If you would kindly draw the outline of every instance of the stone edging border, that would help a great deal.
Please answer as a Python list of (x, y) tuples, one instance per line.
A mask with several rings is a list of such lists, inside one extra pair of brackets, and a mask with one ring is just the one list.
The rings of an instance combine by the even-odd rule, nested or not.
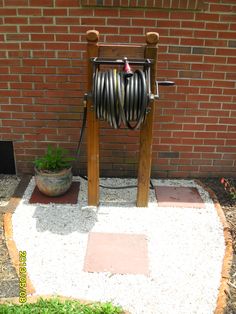
[[(223, 314), (227, 304), (227, 296), (225, 292), (229, 290), (228, 283), (233, 257), (232, 238), (230, 232), (230, 228), (228, 224), (224, 213), (216, 196), (214, 192), (199, 180), (195, 179), (194, 181), (205, 190), (208, 192), (213, 202), (218, 215), (223, 227), (225, 243), (225, 253), (222, 266), (221, 277), (221, 281), (218, 295), (217, 302), (214, 314)], [(23, 182), (23, 188), (21, 187), (17, 193), (17, 197), (13, 196), (6, 208), (7, 212), (3, 216), (3, 225), (5, 236), (6, 243), (9, 253), (10, 257), (15, 268), (18, 276), (19, 276), (19, 253), (17, 248), (13, 239), (12, 220), (12, 214), (17, 206), (29, 182), (29, 177), (20, 181), (19, 185)], [(35, 290), (27, 274), (27, 294), (29, 295), (35, 293)], [(36, 302), (40, 297), (45, 298), (51, 298), (56, 297), (51, 295), (45, 296), (28, 296), (26, 301), (32, 302)], [(0, 300), (0, 304), (10, 302), (14, 303), (18, 303), (18, 298), (4, 298)], [(56, 296), (61, 300), (69, 300), (74, 299), (61, 296)], [(78, 300), (84, 303), (91, 303), (90, 301)], [(124, 314), (128, 314), (130, 313), (125, 311)]]
[[(19, 269), (19, 252), (16, 246), (15, 242), (13, 238), (12, 217), (12, 213), (14, 213), (14, 211), (19, 203), (30, 180), (31, 176), (25, 176), (23, 177), (22, 177), (15, 191), (8, 204), (3, 208), (5, 212), (3, 215), (3, 223), (4, 235), (9, 254), (10, 257), (13, 265), (16, 271), (18, 278), (20, 278)], [(26, 287), (27, 295), (29, 295), (35, 293), (35, 289), (32, 284), (28, 275), (26, 277)]]
[[(15, 242), (13, 238), (12, 221), (12, 213), (7, 213), (3, 215), (3, 226), (5, 235), (5, 239), (9, 254), (13, 265), (19, 278), (20, 278), (19, 265), (19, 252), (16, 246)], [(32, 284), (28, 275), (27, 273), (26, 278), (26, 287), (27, 295), (29, 295), (35, 293), (35, 289)]]
[(223, 210), (217, 198), (215, 193), (208, 187), (199, 180), (195, 179), (194, 181), (205, 190), (208, 192), (213, 202), (221, 223), (222, 223), (223, 227), (224, 236), (225, 242), (225, 252), (223, 260), (221, 275), (221, 280), (218, 295), (216, 306), (214, 313), (215, 314), (224, 314), (224, 311), (227, 305), (227, 294), (226, 294), (229, 289), (228, 283), (230, 276), (230, 272), (232, 264), (233, 256), (233, 252), (232, 239), (230, 231), (230, 228), (227, 221)]

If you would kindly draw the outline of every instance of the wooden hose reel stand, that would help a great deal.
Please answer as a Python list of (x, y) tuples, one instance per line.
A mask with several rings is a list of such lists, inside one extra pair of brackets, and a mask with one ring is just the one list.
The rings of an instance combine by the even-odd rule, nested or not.
[[(99, 31), (91, 30), (86, 33), (87, 43), (88, 84), (87, 88), (88, 92), (87, 103), (87, 133), (88, 182), (88, 206), (99, 206), (99, 121), (96, 116), (96, 113), (93, 106), (93, 97), (91, 97), (91, 92), (93, 88), (94, 72), (94, 68), (95, 60), (105, 60), (113, 64), (118, 62), (126, 57), (129, 60), (151, 60), (149, 67), (150, 79), (150, 90), (154, 91), (156, 82), (155, 80), (157, 61), (157, 45), (159, 37), (158, 33), (150, 32), (146, 34), (146, 45), (112, 45), (98, 44), (99, 36)], [(140, 145), (138, 170), (137, 205), (139, 207), (147, 207), (148, 203), (150, 179), (152, 151), (152, 142), (153, 122), (154, 108), (153, 104), (154, 98), (158, 98), (158, 95), (151, 94), (152, 98), (152, 102), (145, 120), (140, 126)], [(164, 85), (172, 85), (172, 82), (158, 82)]]

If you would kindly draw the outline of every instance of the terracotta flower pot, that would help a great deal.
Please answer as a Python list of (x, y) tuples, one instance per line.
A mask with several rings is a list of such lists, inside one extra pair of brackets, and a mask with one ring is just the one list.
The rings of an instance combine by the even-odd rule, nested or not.
[(37, 168), (35, 168), (35, 181), (38, 188), (42, 193), (48, 196), (59, 196), (67, 192), (70, 187), (72, 183), (72, 177), (73, 177), (72, 173), (71, 168), (60, 170), (62, 171), (56, 172), (50, 172), (50, 173), (37, 170)]

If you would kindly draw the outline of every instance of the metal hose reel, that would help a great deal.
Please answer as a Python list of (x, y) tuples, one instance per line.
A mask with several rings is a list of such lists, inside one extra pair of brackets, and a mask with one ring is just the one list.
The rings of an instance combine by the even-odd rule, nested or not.
[[(116, 129), (120, 128), (122, 124), (132, 130), (137, 130), (145, 120), (146, 116), (150, 110), (151, 102), (158, 97), (158, 84), (164, 85), (173, 85), (173, 82), (157, 82), (157, 94), (153, 95), (150, 88), (151, 84), (150, 67), (152, 61), (148, 59), (144, 60), (128, 60), (125, 58), (122, 60), (115, 60), (94, 58), (91, 60), (93, 63), (93, 87), (92, 92), (93, 104), (97, 119), (107, 121), (112, 127)], [(124, 65), (123, 71), (119, 71), (115, 68), (104, 71), (100, 71), (100, 65)], [(142, 66), (142, 69), (138, 68), (133, 73), (128, 65), (130, 64), (138, 66)]]

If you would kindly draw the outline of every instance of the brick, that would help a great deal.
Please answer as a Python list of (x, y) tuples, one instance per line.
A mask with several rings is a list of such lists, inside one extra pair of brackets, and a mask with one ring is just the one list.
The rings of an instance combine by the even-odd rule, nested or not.
[(231, 31), (232, 30), (236, 30), (236, 23), (229, 25)]
[(219, 21), (220, 17), (220, 15), (219, 14), (207, 13), (197, 13), (195, 14), (195, 18), (196, 20), (209, 21)]
[(53, 0), (29, 0), (29, 5), (32, 6), (48, 7), (53, 6)]
[[(133, 18), (132, 21), (132, 26), (139, 26), (152, 27), (156, 27), (156, 22), (158, 22), (154, 19), (139, 19)], [(108, 23), (109, 25), (109, 20)]]
[(224, 145), (225, 140), (223, 139), (206, 139), (208, 140), (204, 140), (204, 145), (211, 145), (215, 146), (220, 145)]
[(211, 48), (195, 47), (193, 47), (193, 49), (192, 53), (195, 54), (199, 54), (210, 55), (214, 55), (215, 53), (215, 49)]
[(227, 127), (227, 131), (226, 133), (220, 132), (217, 133), (217, 138), (229, 139), (233, 139), (231, 138), (235, 139), (235, 134), (230, 132), (233, 131), (234, 131), (234, 126), (232, 126), (228, 125)]
[(17, 9), (18, 15), (23, 15), (36, 16), (40, 16), (41, 14), (41, 9), (39, 8), (33, 8), (29, 7), (31, 8), (19, 8)]
[(217, 124), (218, 122), (218, 118), (214, 117), (197, 117), (196, 122), (198, 123), (202, 123), (206, 125), (209, 124)]
[(158, 20), (157, 23), (157, 27), (160, 28), (180, 28), (181, 24), (181, 22), (176, 20)]
[(231, 117), (233, 118), (220, 118), (219, 121), (220, 124), (236, 124), (236, 117)]
[(53, 43), (46, 43), (45, 46), (47, 50), (69, 50), (69, 48), (68, 43), (57, 43), (51, 42)]
[[(179, 57), (180, 61), (185, 63), (188, 62), (188, 63), (195, 62), (203, 62), (203, 57), (205, 56), (199, 55), (190, 55), (192, 54), (187, 55), (183, 54), (182, 56), (180, 53)], [(168, 57), (170, 56), (169, 54)]]
[(3, 8), (1, 9), (0, 7), (0, 16), (14, 15), (15, 17), (16, 13), (16, 9), (11, 9)]
[(194, 13), (190, 12), (171, 12), (170, 15), (170, 19), (186, 20), (193, 20), (194, 18)]
[(17, 33), (17, 28), (16, 26), (8, 25), (9, 26), (4, 25), (0, 25), (0, 32), (3, 33)]
[(53, 24), (53, 18), (51, 17), (31, 17), (30, 20), (30, 24), (40, 24), (38, 25), (47, 24)]
[(212, 4), (214, 3), (210, 4), (210, 11), (213, 12), (221, 12), (219, 13), (225, 12), (223, 13), (227, 12), (231, 12), (232, 11), (231, 6), (232, 5), (218, 4)]
[(215, 150), (214, 146), (196, 146), (193, 148), (194, 152), (209, 152), (207, 153), (211, 152), (214, 152)]
[(204, 44), (204, 40), (203, 39), (191, 38), (181, 38), (180, 40), (180, 44), (183, 45), (201, 46)]
[(202, 75), (200, 74), (203, 74), (199, 71), (180, 71), (179, 73), (179, 77), (184, 78), (201, 78)]
[(196, 36), (198, 38), (217, 38), (217, 33), (216, 31), (204, 30), (197, 30), (195, 31), (194, 32), (194, 36)]
[(169, 34), (171, 36), (175, 36), (188, 37), (192, 37), (193, 35), (193, 30), (186, 29), (188, 30), (182, 29), (170, 29)]
[(214, 64), (212, 64), (196, 63), (191, 65), (192, 70), (201, 71), (213, 71), (214, 66), (212, 65)]
[[(82, 9), (84, 10), (78, 9), (80, 10), (74, 9), (70, 10), (70, 15), (73, 15), (77, 13), (78, 15), (83, 16), (92, 16), (90, 15), (105, 17), (110, 17), (110, 16), (114, 17), (118, 17), (119, 13), (119, 11), (115, 9), (112, 9), (98, 8), (94, 10), (88, 9)], [(120, 15), (122, 18), (121, 12)]]
[(226, 73), (226, 79), (229, 80), (235, 80), (236, 75), (235, 72), (231, 72), (233, 73)]
[(33, 57), (36, 58), (55, 58), (56, 53), (53, 51), (33, 51)]
[(46, 8), (48, 9), (43, 9), (43, 16), (66, 16), (67, 14), (67, 9), (59, 8), (60, 9), (56, 8)]
[(171, 159), (170, 162), (170, 164), (181, 165), (189, 165), (191, 164), (191, 160), (189, 159)]
[(80, 5), (79, 0), (56, 0), (56, 5), (54, 6), (65, 7), (79, 7)]
[(212, 84), (213, 82), (208, 80), (198, 79), (194, 80), (193, 78), (190, 82), (190, 85), (193, 86), (200, 86), (198, 87), (205, 86), (203, 87), (208, 86), (212, 86)]
[(23, 121), (17, 120), (11, 120), (13, 119), (9, 120), (5, 119), (2, 121), (2, 125), (5, 126), (23, 126)]
[(232, 101), (232, 97), (231, 96), (219, 95), (213, 95), (210, 97), (211, 101), (215, 102), (213, 101), (220, 102), (230, 102)]
[(54, 39), (54, 35), (52, 34), (31, 34), (31, 40), (34, 41), (53, 41)]
[(228, 48), (230, 49), (224, 48), (226, 49), (222, 48), (217, 48), (216, 51), (216, 55), (220, 55), (231, 56), (235, 56), (235, 49), (232, 49)]
[(27, 6), (28, 4), (28, 0), (5, 0), (5, 6)]
[(204, 22), (194, 21), (181, 21), (181, 26), (182, 28), (186, 28), (190, 29), (188, 28), (194, 29), (196, 28), (203, 29), (205, 24)]
[(170, 46), (169, 49), (169, 53), (191, 53), (191, 47), (186, 47), (174, 46)]
[(234, 103), (230, 103), (226, 104), (228, 103), (223, 103), (222, 105), (222, 109), (235, 109), (235, 104)]
[(195, 87), (191, 87), (187, 86), (185, 87), (177, 86), (177, 92), (180, 93), (191, 94), (189, 93), (193, 94), (191, 93), (195, 94), (199, 93), (199, 88)]
[(222, 40), (211, 40), (207, 39), (209, 40), (205, 40), (205, 44), (206, 46), (221, 47), (226, 47), (227, 45), (227, 41), (225, 40), (226, 41)]
[(27, 104), (31, 104), (32, 102), (32, 98), (27, 98), (21, 97), (17, 98), (19, 97), (15, 97), (11, 99), (11, 103), (14, 104), (22, 104), (26, 105)]
[[(155, 10), (151, 9), (153, 10), (145, 10), (145, 17), (150, 18), (163, 19), (167, 19), (168, 21), (170, 14), (170, 12), (166, 11), (161, 11)], [(125, 11), (127, 11), (126, 9)]]
[(221, 14), (220, 17), (220, 21), (227, 22), (234, 22), (235, 24), (236, 20), (235, 14)]
[(226, 62), (226, 57), (220, 56), (204, 56), (204, 63), (210, 63), (214, 64), (218, 63), (221, 64), (225, 64)]
[(228, 42), (228, 46), (232, 48), (235, 48), (236, 46), (236, 39), (235, 41), (231, 40)]
[(38, 67), (34, 67), (33, 69), (33, 73), (36, 74), (51, 74), (55, 75), (56, 73), (56, 68), (52, 68)]
[(225, 78), (225, 77), (224, 73), (220, 72), (203, 72), (202, 75), (203, 79), (219, 79), (221, 80)]
[(229, 25), (225, 23), (226, 24), (220, 23), (208, 23), (207, 21), (206, 25), (206, 29), (211, 30), (209, 29), (216, 30), (228, 30), (229, 26)]
[(4, 20), (5, 24), (27, 24), (27, 18), (23, 17), (5, 17)]
[(43, 27), (41, 26), (35, 26), (29, 25), (31, 26), (20, 26), (20, 32), (23, 33), (42, 33), (43, 31)]

